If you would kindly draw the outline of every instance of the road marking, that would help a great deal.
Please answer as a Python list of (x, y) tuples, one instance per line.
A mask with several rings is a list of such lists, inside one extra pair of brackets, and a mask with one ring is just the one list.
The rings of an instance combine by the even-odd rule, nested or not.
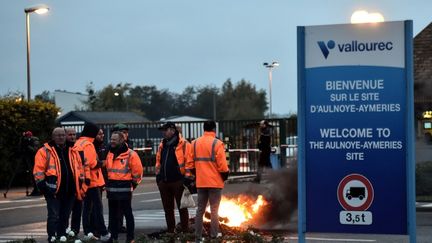
[(155, 199), (143, 200), (139, 202), (144, 202), (145, 203), (150, 202), (161, 201), (161, 199), (159, 198), (157, 199)]
[(417, 207), (424, 208), (428, 208), (432, 207), (432, 203), (416, 203), (417, 205)]
[(22, 209), (30, 208), (41, 207), (46, 206), (46, 203), (42, 203), (44, 204), (36, 204), (32, 205), (20, 206), (15, 207), (1, 208), (0, 211), (5, 211), (9, 210)]
[(44, 200), (43, 196), (42, 198), (32, 199), (26, 199), (10, 200), (0, 201), (0, 204), (13, 203), (29, 202), (32, 202)]
[(15, 232), (11, 233), (6, 233), (2, 235), (0, 235), (0, 237), (4, 238), (5, 237), (11, 237), (18, 236), (22, 237), (35, 236), (43, 236), (47, 235), (46, 230), (44, 231), (46, 232), (29, 232), (19, 233)]
[[(47, 237), (46, 228), (46, 221), (34, 223), (25, 227), (19, 226), (13, 228), (18, 231), (10, 232), (0, 233), (0, 243), (12, 241), (17, 240), (23, 240), (27, 238), (33, 238), (39, 241)], [(161, 225), (161, 227), (165, 227), (165, 215), (163, 209), (158, 209), (154, 210), (141, 210), (134, 213), (135, 225), (139, 227), (145, 227), (149, 225)], [(192, 208), (193, 209), (189, 209), (189, 216), (194, 218), (196, 209)], [(180, 220), (179, 219), (179, 214), (178, 210), (175, 210), (176, 221)], [(105, 223), (108, 224), (108, 215), (104, 214)]]
[[(337, 241), (346, 242), (376, 242), (376, 240), (366, 239), (352, 239), (330, 238), (326, 238), (310, 237), (306, 237), (306, 240), (319, 241), (329, 241), (333, 242)], [(289, 237), (290, 240), (298, 240), (298, 237)]]
[(158, 193), (156, 194), (159, 194), (159, 191), (151, 191), (153, 192), (149, 192), (137, 193), (133, 193), (134, 196), (143, 195), (154, 194)]

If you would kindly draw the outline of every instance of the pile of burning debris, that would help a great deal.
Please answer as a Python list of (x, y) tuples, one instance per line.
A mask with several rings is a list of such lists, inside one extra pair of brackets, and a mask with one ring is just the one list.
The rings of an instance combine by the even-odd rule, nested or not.
[[(292, 218), (297, 207), (297, 182), (296, 174), (291, 171), (283, 172), (272, 174), (273, 179), (260, 187), (254, 184), (247, 193), (229, 197), (223, 196), (219, 207), (219, 214), (220, 230), (223, 236), (222, 239), (211, 241), (209, 242), (286, 242), (287, 232), (294, 232)], [(190, 224), (191, 232), (188, 234), (168, 234), (164, 232), (154, 233), (147, 236), (155, 242), (194, 242), (194, 233), (195, 218), (190, 218)], [(208, 207), (204, 216), (203, 235), (208, 240), (210, 229), (210, 208)], [(177, 225), (179, 230), (181, 225)]]
[[(268, 231), (256, 228), (254, 225), (259, 225), (261, 221), (265, 219), (264, 215), (267, 208), (270, 204), (262, 195), (258, 195), (255, 200), (251, 196), (241, 195), (236, 198), (228, 198), (223, 196), (219, 208), (219, 215), (220, 231), (223, 236), (221, 239), (217, 239), (209, 242), (223, 242), (227, 241), (232, 242), (283, 242), (281, 235), (274, 231)], [(165, 232), (159, 232), (148, 235), (150, 239), (159, 240), (158, 242), (193, 242), (194, 238), (193, 230), (195, 226), (195, 218), (188, 219), (191, 230), (190, 234), (168, 234)], [(210, 208), (208, 207), (204, 215), (203, 230), (203, 236), (207, 238), (209, 237), (210, 227)], [(178, 224), (176, 229), (180, 230), (180, 224)]]

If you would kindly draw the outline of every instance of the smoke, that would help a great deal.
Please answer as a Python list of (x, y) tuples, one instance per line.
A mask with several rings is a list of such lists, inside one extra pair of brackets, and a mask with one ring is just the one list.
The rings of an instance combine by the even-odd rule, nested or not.
[(261, 210), (261, 216), (256, 218), (252, 223), (252, 225), (261, 229), (282, 230), (292, 230), (294, 223), (292, 222), (297, 220), (297, 200), (298, 196), (297, 189), (297, 168), (283, 169), (285, 170), (271, 171), (267, 172), (263, 180), (260, 185), (253, 184), (249, 189), (249, 194), (262, 194), (269, 204)]

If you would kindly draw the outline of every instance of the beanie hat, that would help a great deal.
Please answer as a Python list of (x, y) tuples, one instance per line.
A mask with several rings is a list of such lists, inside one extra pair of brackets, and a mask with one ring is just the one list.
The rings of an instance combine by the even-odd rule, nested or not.
[(112, 132), (115, 131), (129, 130), (127, 126), (126, 125), (122, 123), (119, 123), (117, 124), (113, 127)]
[(204, 131), (212, 131), (216, 128), (216, 124), (215, 121), (205, 121), (203, 125)]
[(86, 137), (95, 138), (97, 135), (99, 131), (99, 127), (96, 125), (92, 123), (86, 123), (81, 134), (82, 137)]
[(26, 131), (26, 133), (25, 131), (23, 135), (26, 137), (32, 137), (33, 135), (31, 131)]

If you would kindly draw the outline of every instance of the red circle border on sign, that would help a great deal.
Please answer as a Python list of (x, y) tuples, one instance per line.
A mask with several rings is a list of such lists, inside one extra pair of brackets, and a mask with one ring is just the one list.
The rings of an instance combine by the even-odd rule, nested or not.
[[(371, 183), (367, 178), (360, 174), (351, 174), (344, 177), (339, 184), (337, 190), (337, 194), (338, 200), (341, 205), (345, 210), (350, 211), (364, 211), (368, 209), (372, 203), (374, 197), (374, 193), (373, 188)], [(355, 207), (351, 206), (345, 202), (343, 193), (343, 189), (348, 182), (353, 180), (357, 180), (362, 182), (366, 187), (368, 192), (368, 196), (366, 201), (360, 206), (359, 207)]]

